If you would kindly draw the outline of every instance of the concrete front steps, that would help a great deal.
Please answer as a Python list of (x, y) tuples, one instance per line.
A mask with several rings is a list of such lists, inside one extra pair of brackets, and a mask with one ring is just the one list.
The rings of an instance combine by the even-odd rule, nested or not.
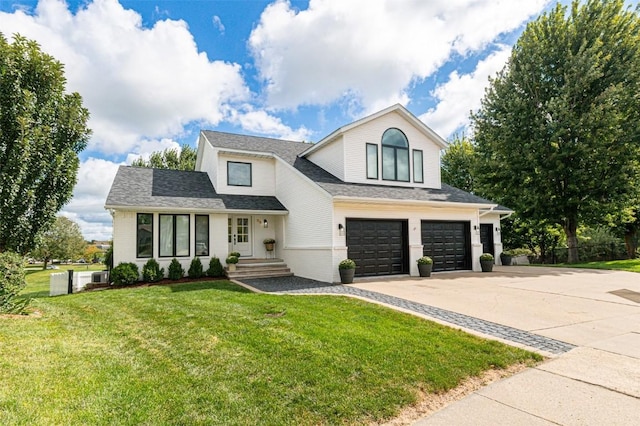
[(255, 258), (253, 259), (240, 259), (236, 267), (236, 271), (229, 271), (227, 266), (225, 270), (228, 278), (240, 280), (250, 278), (258, 278), (279, 277), (292, 276), (293, 274), (282, 259), (264, 259)]

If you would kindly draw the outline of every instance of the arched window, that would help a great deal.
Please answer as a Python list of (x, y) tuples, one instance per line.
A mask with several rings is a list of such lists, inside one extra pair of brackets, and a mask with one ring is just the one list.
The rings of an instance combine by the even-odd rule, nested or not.
[(404, 133), (396, 128), (389, 128), (383, 133), (382, 140), (382, 178), (385, 180), (390, 180), (408, 182), (410, 174), (409, 159), (409, 143)]

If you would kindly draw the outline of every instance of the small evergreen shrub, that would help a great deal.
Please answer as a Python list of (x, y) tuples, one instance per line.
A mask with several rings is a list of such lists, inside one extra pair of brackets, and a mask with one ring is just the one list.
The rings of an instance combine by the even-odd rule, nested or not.
[(159, 263), (154, 259), (149, 259), (144, 266), (142, 271), (143, 277), (143, 281), (148, 282), (154, 282), (158, 281), (164, 277), (164, 268), (160, 268)]
[(17, 296), (26, 286), (24, 267), (24, 259), (18, 254), (11, 252), (2, 252), (0, 255), (0, 313), (24, 314), (27, 307), (31, 299), (23, 299), (17, 300)]
[(228, 264), (237, 264), (239, 261), (239, 257), (231, 255), (229, 255), (226, 260), (225, 262)]
[(200, 278), (204, 276), (203, 266), (201, 261), (199, 257), (195, 256), (191, 262), (188, 272), (188, 276), (191, 278)]
[(134, 263), (128, 262), (130, 263), (121, 263), (114, 267), (110, 274), (111, 280), (114, 284), (119, 286), (130, 285), (138, 281), (139, 279), (139, 271), (138, 266)]
[(343, 259), (339, 264), (339, 269), (343, 269), (341, 270), (348, 269), (354, 269), (356, 268), (356, 264), (353, 260), (349, 259)]
[(184, 277), (185, 273), (184, 269), (180, 263), (176, 258), (173, 258), (169, 266), (168, 271), (168, 278), (172, 280), (178, 280)]
[(209, 263), (209, 267), (207, 271), (206, 270), (206, 275), (210, 277), (223, 277), (224, 275), (224, 269), (221, 262), (219, 258), (214, 256), (210, 259)]
[(228, 256), (231, 257), (236, 257), (238, 258), (242, 255), (239, 252), (235, 251), (234, 252), (230, 252)]

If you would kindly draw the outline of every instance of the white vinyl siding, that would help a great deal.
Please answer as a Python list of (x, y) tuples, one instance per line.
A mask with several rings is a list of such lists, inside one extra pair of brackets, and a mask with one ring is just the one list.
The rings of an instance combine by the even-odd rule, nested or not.
[(354, 159), (345, 156), (343, 137), (339, 137), (334, 141), (324, 146), (320, 149), (312, 153), (308, 158), (309, 160), (318, 165), (328, 172), (342, 180), (345, 180), (345, 174), (352, 165)]
[[(275, 173), (274, 168), (275, 160), (271, 158), (265, 158), (255, 157), (248, 155), (233, 155), (225, 153), (219, 153), (218, 158), (218, 171), (221, 175), (218, 179), (219, 186), (216, 189), (219, 194), (265, 195), (271, 196), (275, 195)], [(237, 163), (250, 164), (251, 170), (251, 186), (243, 186), (229, 185), (228, 175), (227, 174), (229, 163)]]
[[(413, 182), (413, 166), (407, 176), (407, 182), (382, 180), (376, 181), (375, 185), (403, 186), (433, 188), (441, 188), (440, 173), (440, 150), (439, 145), (429, 139), (409, 122), (397, 113), (392, 112), (376, 119), (351, 129), (342, 135), (344, 142), (344, 154), (334, 158), (345, 158), (344, 180), (348, 182), (370, 184), (374, 183), (367, 177), (366, 144), (375, 141), (379, 143), (385, 130), (395, 127), (401, 130), (406, 136), (409, 142), (409, 149), (423, 150), (423, 167), (424, 183)], [(310, 159), (315, 162), (313, 159), (324, 150), (324, 147), (311, 155)], [(382, 167), (382, 154), (379, 150), (379, 157), (380, 166)]]

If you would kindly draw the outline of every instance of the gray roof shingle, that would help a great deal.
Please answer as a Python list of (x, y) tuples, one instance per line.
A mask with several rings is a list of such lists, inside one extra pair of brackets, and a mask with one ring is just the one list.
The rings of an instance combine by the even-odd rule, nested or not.
[[(496, 203), (443, 183), (441, 189), (404, 187), (398, 186), (350, 183), (341, 180), (305, 158), (297, 156), (308, 149), (312, 144), (212, 131), (203, 131), (203, 133), (213, 146), (221, 148), (235, 149), (253, 152), (272, 153), (281, 158), (333, 196), (361, 198), (376, 198), (383, 199), (480, 204), (496, 205)], [(512, 212), (507, 208), (500, 206), (494, 209), (505, 213)]]
[(285, 207), (273, 196), (259, 196), (223, 195), (217, 194), (210, 181), (208, 175), (203, 172), (156, 169), (124, 166), (120, 166), (106, 200), (107, 207), (187, 208), (206, 210), (251, 210), (286, 211)]

